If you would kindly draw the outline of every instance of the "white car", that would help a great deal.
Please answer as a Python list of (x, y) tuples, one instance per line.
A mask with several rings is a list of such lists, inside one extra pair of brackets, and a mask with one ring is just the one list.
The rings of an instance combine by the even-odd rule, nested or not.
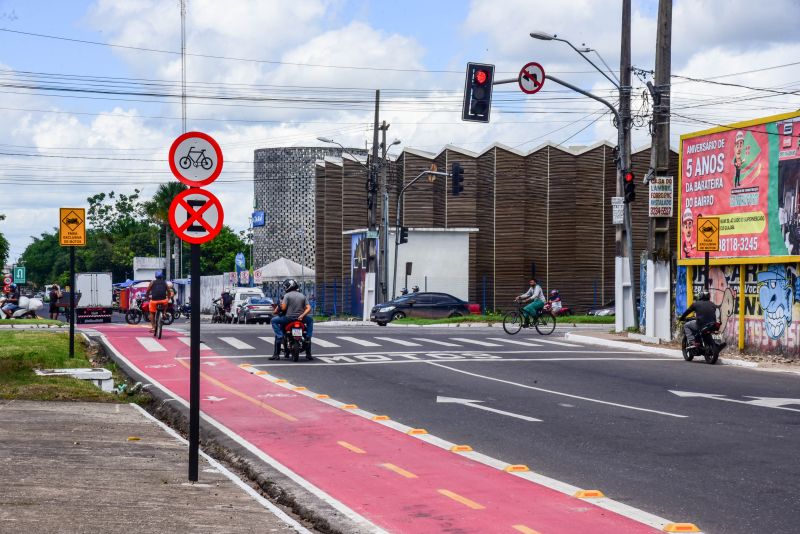
[(238, 322), (239, 312), (239, 308), (244, 304), (247, 299), (252, 297), (257, 298), (263, 298), (264, 296), (260, 288), (254, 287), (242, 287), (238, 288), (234, 288), (229, 292), (233, 298), (231, 306), (231, 312), (235, 322)]

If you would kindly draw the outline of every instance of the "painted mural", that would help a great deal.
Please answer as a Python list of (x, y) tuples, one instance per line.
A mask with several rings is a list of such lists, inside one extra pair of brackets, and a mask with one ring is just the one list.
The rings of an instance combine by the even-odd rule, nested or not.
[[(744, 303), (745, 343), (748, 350), (781, 354), (797, 357), (800, 353), (800, 290), (797, 264), (774, 264), (770, 265), (745, 265)], [(719, 306), (719, 317), (725, 337), (732, 347), (737, 343), (739, 332), (739, 266), (715, 266), (710, 269), (709, 286), (712, 301)], [(703, 268), (694, 268), (693, 285), (695, 294), (702, 289), (704, 283)]]

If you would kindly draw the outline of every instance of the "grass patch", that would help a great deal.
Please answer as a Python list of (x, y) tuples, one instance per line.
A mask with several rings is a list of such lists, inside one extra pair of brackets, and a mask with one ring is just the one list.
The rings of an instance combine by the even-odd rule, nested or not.
[[(424, 325), (463, 323), (502, 323), (503, 318), (503, 314), (489, 314), (487, 315), (473, 315), (462, 317), (458, 317), (438, 319), (432, 319), (410, 318), (399, 319), (392, 322), (397, 324)], [(614, 316), (596, 316), (572, 315), (557, 317), (557, 324), (567, 325), (572, 324), (614, 324)]]
[(68, 326), (68, 323), (59, 320), (45, 319), (39, 318), (41, 319), (22, 319), (4, 320), (0, 320), (0, 325), (4, 326), (25, 325), (45, 325)]
[[(80, 401), (115, 402), (125, 401), (144, 402), (145, 396), (120, 397), (114, 394), (104, 392), (90, 382), (67, 377), (42, 377), (35, 374), (34, 369), (69, 368), (83, 368), (94, 367), (88, 358), (99, 356), (87, 348), (84, 339), (76, 336), (74, 358), (69, 357), (69, 333), (60, 332), (29, 330), (0, 331), (0, 398), (7, 399)], [(115, 367), (99, 361), (114, 372), (115, 383), (124, 380)]]

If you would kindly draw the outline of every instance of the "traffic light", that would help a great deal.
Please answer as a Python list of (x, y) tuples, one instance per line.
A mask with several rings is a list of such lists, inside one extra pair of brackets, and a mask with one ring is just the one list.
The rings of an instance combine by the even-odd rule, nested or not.
[(462, 114), (462, 120), (488, 123), (490, 115), (491, 105), (494, 69), (494, 65), (474, 63), (468, 63), (467, 67)]
[(403, 244), (408, 242), (408, 228), (406, 227), (401, 227), (400, 230), (399, 240), (399, 244)]
[(633, 171), (627, 169), (624, 173), (624, 203), (632, 203), (635, 199), (635, 177)]
[(452, 196), (459, 196), (464, 189), (463, 183), (464, 179), (463, 174), (464, 171), (459, 162), (453, 162), (451, 171), (452, 187)]

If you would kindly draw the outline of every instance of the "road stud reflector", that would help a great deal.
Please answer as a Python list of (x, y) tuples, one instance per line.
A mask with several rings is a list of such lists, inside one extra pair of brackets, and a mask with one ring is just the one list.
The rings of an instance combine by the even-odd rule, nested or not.
[(289, 381), (285, 379), (278, 379), (273, 382), (278, 383), (286, 383)]
[(598, 490), (578, 490), (573, 496), (577, 498), (585, 499), (590, 498), (602, 498), (606, 496), (600, 491)]
[(268, 375), (269, 373), (265, 371), (261, 370), (258, 370), (253, 374), (261, 376), (264, 375)]
[(240, 368), (247, 368), (252, 367), (252, 364), (246, 363), (244, 363), (239, 365)]
[(521, 464), (513, 464), (515, 465), (510, 465), (505, 468), (504, 471), (512, 473), (517, 472), (526, 472), (530, 471), (529, 467), (527, 465)]
[(127, 439), (127, 441), (139, 441), (142, 439), (139, 437), (133, 436), (129, 436)]
[(673, 533), (678, 532), (701, 532), (701, 530), (695, 525), (691, 523), (669, 523), (663, 528), (663, 532), (669, 532)]
[(341, 406), (342, 409), (349, 410), (353, 410), (358, 408), (358, 406), (354, 404), (345, 404)]
[(315, 395), (315, 398), (320, 399), (329, 399), (330, 397), (329, 395), (323, 394), (319, 394)]
[(451, 453), (452, 452), (468, 452), (473, 451), (472, 447), (468, 445), (455, 445), (450, 448)]
[(427, 430), (419, 428), (413, 428), (415, 429), (411, 429), (406, 433), (409, 435), (423, 435), (428, 433)]
[(291, 388), (296, 391), (306, 391), (307, 389), (307, 387), (299, 386), (297, 387)]
[(370, 418), (374, 421), (385, 421), (390, 420), (390, 417), (386, 415), (377, 415)]

